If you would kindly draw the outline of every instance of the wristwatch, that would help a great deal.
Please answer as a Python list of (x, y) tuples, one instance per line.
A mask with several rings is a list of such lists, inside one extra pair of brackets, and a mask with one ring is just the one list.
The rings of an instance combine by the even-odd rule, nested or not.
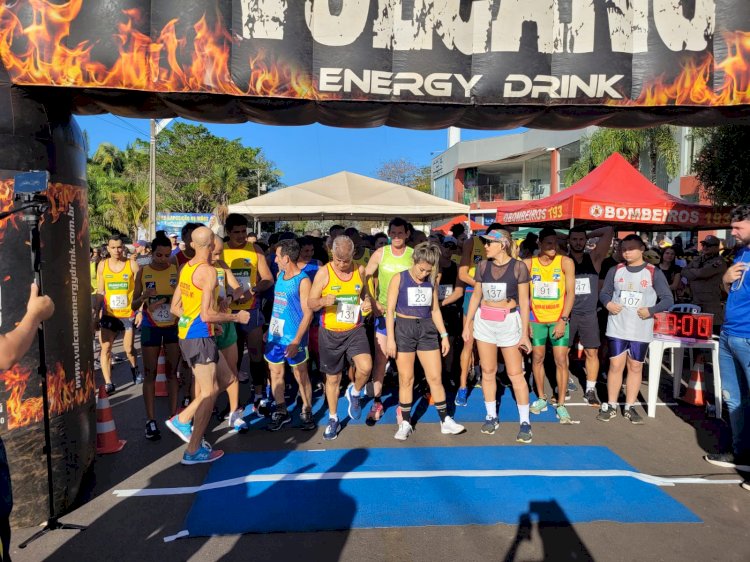
[(560, 319), (561, 320), (567, 324), (568, 323), (569, 323), (570, 318), (567, 316), (561, 316)]

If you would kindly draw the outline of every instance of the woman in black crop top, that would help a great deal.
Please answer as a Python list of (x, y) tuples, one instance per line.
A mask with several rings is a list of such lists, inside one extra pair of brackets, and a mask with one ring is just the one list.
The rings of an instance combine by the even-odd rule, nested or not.
[(436, 244), (425, 242), (415, 246), (412, 257), (413, 263), (411, 268), (392, 277), (388, 288), (386, 314), (386, 331), (387, 335), (386, 352), (387, 356), (395, 358), (399, 377), (399, 398), (401, 417), (395, 439), (406, 440), (413, 431), (411, 424), (415, 359), (418, 358), (423, 369), (441, 421), (441, 434), (459, 434), (466, 430), (447, 414), (446, 396), (442, 381), (441, 355), (447, 355), (450, 346), (438, 303), (438, 296), (435, 287), (441, 250)]
[(487, 259), (478, 264), (475, 275), (476, 284), (470, 303), (463, 335), (465, 341), (470, 339), (470, 331), (473, 324), (473, 335), (477, 345), (482, 373), (482, 387), (486, 409), (486, 420), (480, 431), (487, 434), (493, 434), (498, 426), (496, 395), (497, 348), (501, 349), (508, 374), (512, 384), (519, 412), (520, 430), (516, 438), (517, 442), (530, 443), (532, 438), (531, 426), (529, 420), (529, 389), (525, 379), (522, 351), (529, 352), (531, 348), (528, 325), (530, 304), (529, 293), (530, 274), (526, 265), (513, 257), (513, 243), (509, 233), (503, 230), (495, 230), (484, 236)]

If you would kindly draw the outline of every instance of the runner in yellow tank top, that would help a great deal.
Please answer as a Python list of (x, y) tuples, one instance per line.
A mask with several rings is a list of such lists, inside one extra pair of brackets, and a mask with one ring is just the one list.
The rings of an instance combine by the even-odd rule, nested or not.
[(574, 423), (564, 405), (568, 388), (569, 373), (568, 364), (569, 329), (568, 323), (575, 295), (575, 267), (572, 258), (557, 254), (558, 238), (555, 230), (545, 226), (539, 234), (539, 256), (524, 260), (531, 274), (530, 290), (531, 294), (530, 331), (532, 347), (532, 368), (536, 385), (538, 399), (532, 403), (530, 409), (532, 413), (537, 414), (547, 409), (547, 397), (544, 390), (545, 376), (544, 364), (547, 340), (551, 341), (556, 368), (557, 395), (557, 416), (562, 424)]
[[(210, 262), (214, 241), (214, 233), (206, 227), (200, 227), (192, 233), (191, 243), (196, 255), (181, 268), (178, 286), (173, 298), (171, 308), (172, 313), (180, 318), (178, 323), (179, 343), (183, 358), (193, 373), (196, 391), (194, 400), (181, 412), (167, 420), (166, 426), (188, 444), (183, 456), (182, 464), (194, 464), (212, 462), (223, 455), (222, 451), (205, 446), (202, 442), (218, 392), (222, 392), (236, 379), (219, 351), (214, 338), (214, 325), (224, 322), (248, 322), (249, 311), (233, 313), (219, 311), (217, 302), (219, 293), (217, 272)], [(194, 427), (190, 425), (192, 419)]]
[(340, 429), (337, 411), (341, 375), (346, 359), (354, 366), (354, 377), (345, 394), (349, 403), (348, 415), (355, 420), (362, 415), (359, 400), (361, 390), (369, 379), (372, 369), (372, 358), (365, 328), (362, 322), (362, 315), (371, 311), (371, 300), (367, 298), (369, 292), (364, 283), (366, 268), (354, 265), (352, 257), (355, 246), (349, 236), (339, 236), (334, 240), (332, 261), (324, 268), (320, 269), (314, 280), (308, 300), (310, 308), (314, 311), (322, 311), (319, 332), (320, 370), (326, 375), (326, 397), (329, 409), (329, 421), (324, 434), (324, 440), (335, 440)]
[(97, 298), (95, 314), (101, 318), (95, 318), (94, 322), (100, 324), (101, 363), (102, 373), (108, 394), (115, 392), (116, 388), (111, 378), (112, 345), (118, 334), (123, 331), (123, 346), (131, 367), (131, 373), (134, 384), (144, 381), (138, 369), (134, 345), (133, 314), (132, 301), (136, 275), (140, 269), (137, 264), (124, 258), (124, 244), (120, 235), (113, 235), (108, 242), (108, 250), (110, 257), (100, 262), (97, 269)]
[(160, 430), (156, 421), (154, 408), (156, 380), (160, 351), (164, 348), (164, 373), (167, 379), (170, 409), (170, 414), (174, 415), (177, 410), (178, 386), (176, 371), (179, 360), (179, 351), (177, 335), (177, 318), (170, 311), (171, 301), (177, 286), (178, 277), (177, 266), (170, 263), (171, 244), (168, 238), (162, 236), (154, 239), (151, 244), (152, 258), (150, 264), (137, 271), (133, 302), (133, 308), (137, 310), (142, 309), (141, 334), (141, 348), (143, 357), (144, 373), (143, 395), (147, 417), (145, 432), (146, 439), (155, 441), (161, 438)]
[[(250, 363), (250, 375), (252, 376), (256, 400), (263, 395), (267, 376), (267, 367), (263, 357), (263, 327), (265, 320), (261, 311), (258, 296), (273, 286), (273, 278), (262, 250), (257, 244), (247, 243), (247, 220), (243, 215), (231, 214), (226, 219), (225, 230), (230, 239), (224, 244), (223, 260), (229, 267), (237, 280), (243, 286), (244, 292), (243, 297), (232, 304), (232, 311), (248, 310), (250, 314), (249, 322), (236, 325), (238, 340), (238, 373), (245, 346), (247, 346)], [(239, 372), (239, 381), (247, 381), (246, 376)]]
[[(367, 418), (373, 422), (379, 420), (384, 412), (381, 399), (382, 387), (387, 360), (386, 352), (385, 309), (387, 301), (388, 283), (395, 274), (408, 269), (412, 263), (411, 259), (412, 251), (406, 244), (411, 232), (408, 224), (404, 219), (397, 217), (389, 222), (388, 235), (392, 244), (377, 249), (370, 259), (366, 268), (366, 281), (369, 285), (373, 278), (377, 276), (377, 284), (378, 298), (372, 297), (373, 312), (375, 316), (376, 339), (373, 373), (374, 403)], [(401, 265), (394, 268), (394, 262)], [(381, 268), (381, 264), (385, 264), (385, 268)]]

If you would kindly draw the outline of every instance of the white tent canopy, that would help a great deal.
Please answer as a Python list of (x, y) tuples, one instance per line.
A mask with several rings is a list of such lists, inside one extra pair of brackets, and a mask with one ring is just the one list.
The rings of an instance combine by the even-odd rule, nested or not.
[(468, 213), (469, 206), (453, 202), (400, 185), (344, 171), (328, 176), (282, 189), (229, 206), (229, 212), (242, 214), (262, 220), (274, 220), (299, 221), (317, 218), (335, 219), (340, 218), (354, 218), (386, 221), (398, 216), (417, 222), (426, 222)]

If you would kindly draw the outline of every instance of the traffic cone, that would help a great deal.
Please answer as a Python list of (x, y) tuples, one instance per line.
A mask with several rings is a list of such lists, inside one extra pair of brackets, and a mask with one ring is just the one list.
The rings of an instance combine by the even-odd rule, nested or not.
[(163, 346), (162, 346), (158, 359), (157, 368), (157, 372), (155, 380), (155, 397), (164, 397), (168, 396), (168, 384), (166, 374), (166, 359)]
[(106, 454), (119, 452), (125, 445), (127, 441), (118, 439), (114, 420), (104, 384), (99, 388), (99, 394), (97, 404), (97, 454)]
[(705, 358), (700, 352), (696, 357), (693, 365), (691, 369), (690, 381), (686, 392), (682, 399), (685, 403), (696, 406), (705, 406), (703, 378)]

